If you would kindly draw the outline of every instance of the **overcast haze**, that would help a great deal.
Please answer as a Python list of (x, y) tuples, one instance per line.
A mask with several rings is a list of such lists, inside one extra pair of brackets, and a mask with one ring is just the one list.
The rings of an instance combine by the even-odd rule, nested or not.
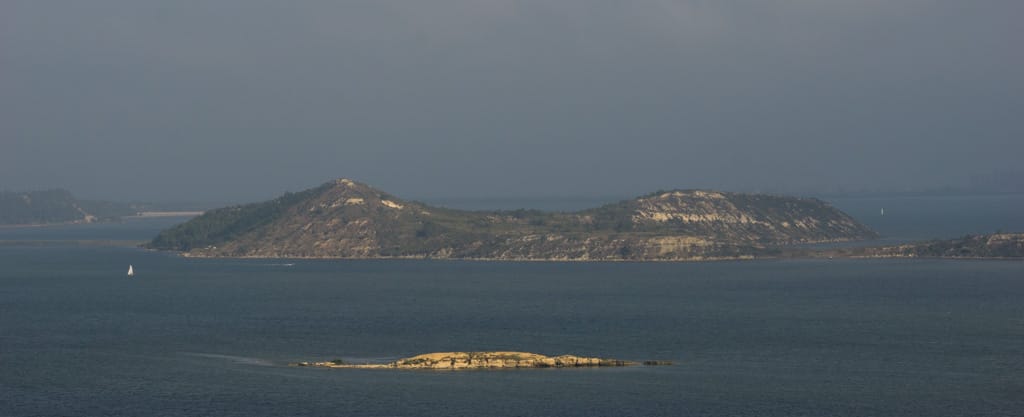
[(337, 177), (350, 177), (407, 198), (449, 197), (635, 195), (670, 187), (801, 193), (809, 190), (922, 188), (964, 184), (969, 176), (1018, 167), (1024, 152), (1024, 1), (556, 1), (454, 0), (426, 1), (111, 1), (0, 1), (0, 190), (64, 187), (83, 197), (128, 200), (250, 201), (307, 188)]

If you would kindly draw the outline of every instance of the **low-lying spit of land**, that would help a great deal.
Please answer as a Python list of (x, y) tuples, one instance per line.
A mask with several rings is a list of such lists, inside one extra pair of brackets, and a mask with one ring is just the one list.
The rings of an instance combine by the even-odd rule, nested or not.
[(335, 368), (382, 369), (422, 369), (445, 370), (480, 369), (554, 368), (603, 367), (615, 367), (645, 365), (672, 365), (669, 361), (651, 361), (637, 362), (603, 358), (585, 357), (570, 355), (548, 356), (526, 352), (493, 351), (491, 352), (440, 352), (423, 354), (382, 364), (352, 364), (339, 360), (323, 362), (300, 362), (292, 365)]

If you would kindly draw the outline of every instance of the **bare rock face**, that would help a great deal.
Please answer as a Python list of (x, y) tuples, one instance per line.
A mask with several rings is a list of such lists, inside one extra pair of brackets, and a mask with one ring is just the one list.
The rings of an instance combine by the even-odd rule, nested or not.
[[(441, 352), (424, 354), (402, 359), (386, 364), (347, 364), (339, 360), (327, 362), (303, 362), (295, 365), (337, 368), (388, 369), (421, 369), (444, 370), (485, 369), (544, 368), (601, 367), (614, 366), (632, 366), (640, 363), (620, 360), (564, 355), (550, 357), (534, 353), (520, 352), (494, 351), (496, 352)], [(661, 364), (668, 364), (660, 360)]]
[(206, 257), (321, 258), (433, 258), (456, 259), (593, 261), (616, 260), (686, 260), (739, 259), (770, 255), (778, 245), (874, 238), (874, 233), (845, 214), (819, 200), (788, 197), (695, 190), (661, 192), (592, 209), (569, 213), (528, 210), (502, 211), (462, 211), (430, 206), (400, 199), (356, 181), (340, 179), (309, 190), (283, 196), (267, 202), (212, 210), (190, 221), (162, 232), (147, 246), (154, 249), (179, 251), (188, 256)]

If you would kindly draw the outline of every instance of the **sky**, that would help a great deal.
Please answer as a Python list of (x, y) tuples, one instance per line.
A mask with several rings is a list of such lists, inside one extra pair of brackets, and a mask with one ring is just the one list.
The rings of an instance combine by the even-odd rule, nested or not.
[(339, 1), (215, 0), (3, 0), (0, 4), (0, 189), (21, 190), (62, 187), (81, 197), (133, 201), (257, 201), (345, 176), (408, 198), (539, 196), (634, 196), (660, 189), (691, 188), (798, 193), (844, 190), (908, 190), (965, 184), (971, 176), (1019, 168), (1024, 151), (1024, 1), (824, 0), (679, 1), (665, 0), (395, 0)]

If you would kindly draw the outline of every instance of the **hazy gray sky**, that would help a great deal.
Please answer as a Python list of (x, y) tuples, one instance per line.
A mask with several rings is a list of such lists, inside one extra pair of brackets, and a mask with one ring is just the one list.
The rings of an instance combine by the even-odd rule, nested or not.
[(1024, 151), (1024, 1), (810, 0), (799, 1), (437, 0), (430, 1), (110, 0), (71, 1), (3, 0), (0, 4), (0, 189), (64, 187), (83, 197), (119, 199), (253, 200), (310, 187), (339, 176), (357, 179), (401, 196), (637, 195), (661, 188), (799, 191), (835, 187), (901, 188), (963, 183), (969, 175), (1020, 166)]

